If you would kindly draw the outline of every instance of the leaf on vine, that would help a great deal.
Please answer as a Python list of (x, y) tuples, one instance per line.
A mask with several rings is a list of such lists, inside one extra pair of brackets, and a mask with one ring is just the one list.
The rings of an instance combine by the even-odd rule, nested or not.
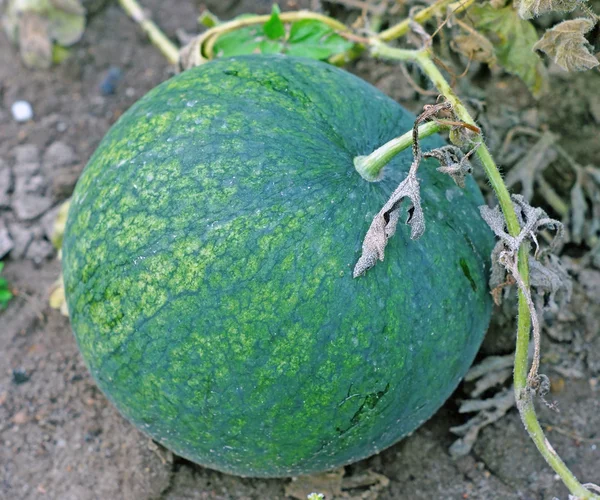
[(332, 28), (316, 20), (302, 20), (292, 24), (288, 41), (288, 46), (285, 52), (290, 55), (322, 60), (327, 59), (335, 54), (339, 54), (351, 49), (354, 43), (336, 33)]
[(450, 43), (452, 49), (457, 52), (463, 54), (471, 60), (485, 63), (491, 66), (496, 65), (496, 57), (493, 45), (490, 40), (480, 33), (474, 30), (475, 31), (465, 34), (463, 34), (453, 37)]
[(425, 232), (425, 221), (420, 201), (420, 186), (415, 174), (409, 173), (392, 194), (390, 198), (374, 218), (364, 239), (362, 247), (362, 254), (355, 267), (353, 273), (354, 278), (363, 275), (376, 264), (377, 260), (384, 261), (384, 251), (388, 241), (395, 233), (400, 214), (401, 203), (407, 197), (410, 202), (406, 224), (411, 225), (411, 239), (416, 240)]
[[(282, 23), (283, 31), (281, 36), (273, 38), (276, 31), (271, 27), (267, 26), (269, 22), (262, 26), (258, 25), (240, 29), (220, 36), (215, 44), (214, 51), (218, 57), (227, 57), (255, 53), (280, 53), (320, 60), (325, 60), (334, 55), (345, 52), (353, 47), (354, 43), (336, 33), (332, 28), (317, 20), (306, 19), (291, 24), (287, 38), (285, 28)], [(269, 36), (266, 32), (271, 31)], [(278, 14), (277, 18), (281, 22)]]
[(273, 4), (272, 11), (270, 19), (263, 25), (264, 32), (267, 37), (272, 40), (276, 40), (283, 37), (285, 34), (285, 27), (279, 16), (280, 12), (280, 8), (277, 4)]
[(217, 16), (215, 15), (206, 8), (201, 14), (197, 20), (199, 24), (204, 26), (210, 28), (214, 27), (221, 23)]
[(555, 12), (564, 13), (571, 12), (576, 9), (578, 5), (582, 3), (582, 0), (518, 0), (518, 12), (520, 17), (524, 19), (529, 19), (551, 12)]
[(473, 23), (474, 28), (492, 42), (497, 62), (501, 66), (507, 71), (518, 76), (522, 79), (534, 96), (540, 96), (545, 91), (545, 72), (542, 62), (532, 48), (538, 39), (535, 28), (530, 22), (520, 18), (511, 5), (497, 10), (488, 4), (480, 5), (476, 4), (470, 8), (468, 17)]
[(598, 66), (599, 62), (590, 51), (591, 46), (583, 35), (590, 31), (595, 25), (595, 21), (585, 18), (580, 18), (562, 22), (550, 29), (546, 31), (542, 38), (534, 45), (534, 49), (542, 51), (552, 58), (556, 64), (566, 71), (583, 71)]

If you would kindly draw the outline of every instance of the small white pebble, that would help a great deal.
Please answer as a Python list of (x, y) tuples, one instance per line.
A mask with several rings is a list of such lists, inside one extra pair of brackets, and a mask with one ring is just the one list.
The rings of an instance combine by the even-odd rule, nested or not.
[(136, 91), (135, 88), (131, 87), (127, 87), (125, 91), (125, 95), (130, 98), (135, 96), (136, 95)]
[(11, 112), (14, 120), (18, 122), (25, 122), (31, 120), (33, 117), (33, 110), (30, 103), (26, 101), (21, 100), (15, 101), (11, 107)]

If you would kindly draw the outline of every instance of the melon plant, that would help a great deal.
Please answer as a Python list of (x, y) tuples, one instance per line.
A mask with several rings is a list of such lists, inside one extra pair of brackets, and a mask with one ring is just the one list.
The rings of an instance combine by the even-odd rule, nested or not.
[[(403, 225), (386, 247), (386, 259), (356, 280), (351, 275), (369, 224), (407, 172), (413, 158), (408, 150), (393, 158), (378, 182), (368, 182), (357, 173), (352, 161), (412, 128), (414, 116), (366, 82), (342, 70), (317, 61), (276, 55), (252, 55), (217, 60), (187, 71), (158, 86), (130, 108), (109, 131), (81, 175), (71, 203), (63, 246), (65, 290), (73, 329), (83, 356), (99, 387), (129, 421), (175, 453), (207, 467), (244, 476), (276, 477), (312, 473), (351, 463), (390, 446), (429, 418), (450, 395), (472, 362), (488, 324), (491, 306), (487, 284), (488, 258), (494, 242), (476, 207), (484, 202), (472, 178), (463, 190), (435, 171), (436, 161), (424, 160), (419, 173), (427, 231), (421, 239), (413, 241)], [(424, 150), (444, 144), (438, 136), (421, 141)]]

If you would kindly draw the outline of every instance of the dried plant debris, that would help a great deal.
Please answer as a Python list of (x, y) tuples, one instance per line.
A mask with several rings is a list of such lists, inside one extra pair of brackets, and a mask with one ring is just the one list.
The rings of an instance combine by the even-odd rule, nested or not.
[(513, 195), (512, 198), (521, 228), (520, 234), (514, 238), (505, 231), (505, 220), (498, 206), (492, 209), (486, 206), (480, 207), (481, 214), (484, 219), (500, 239), (494, 248), (492, 254), (492, 269), (489, 284), (496, 303), (500, 301), (500, 291), (506, 286), (514, 283), (514, 277), (507, 273), (506, 257), (516, 262), (517, 253), (523, 241), (528, 240), (534, 244), (536, 258), (530, 258), (530, 284), (543, 296), (547, 295), (547, 305), (554, 311), (557, 307), (557, 296), (560, 304), (570, 300), (572, 288), (570, 277), (557, 257), (547, 252), (540, 253), (538, 240), (536, 234), (543, 229), (549, 229), (555, 231), (555, 236), (551, 242), (551, 247), (563, 236), (563, 224), (557, 220), (549, 218), (544, 209), (531, 207), (521, 195)]
[(551, 146), (557, 141), (557, 137), (553, 134), (549, 132), (544, 132), (539, 139), (517, 163), (511, 168), (505, 178), (505, 182), (508, 188), (520, 183), (521, 185), (521, 192), (526, 201), (531, 201), (534, 193), (534, 184), (539, 181), (543, 171), (557, 158), (557, 153)]
[(549, 229), (555, 231), (556, 235), (552, 243), (563, 235), (563, 227), (562, 223), (549, 217), (544, 210), (538, 207), (532, 207), (522, 195), (512, 195), (513, 204), (521, 229), (520, 234), (514, 237), (506, 232), (504, 217), (498, 205), (492, 209), (486, 206), (480, 206), (480, 214), (500, 240), (496, 246), (503, 246), (505, 251), (516, 257), (516, 255), (521, 245), (526, 239), (535, 244), (537, 254), (539, 250), (539, 246), (536, 234), (543, 229)]
[(420, 147), (418, 133), (419, 124), (439, 114), (451, 109), (450, 103), (444, 102), (438, 104), (426, 106), (423, 111), (414, 122), (412, 136), (413, 160), (408, 174), (392, 194), (390, 198), (374, 218), (364, 239), (362, 247), (362, 253), (353, 270), (353, 277), (356, 278), (364, 274), (376, 264), (378, 260), (383, 261), (385, 248), (388, 241), (395, 233), (399, 218), (402, 203), (405, 199), (409, 200), (407, 223), (411, 228), (411, 239), (415, 240), (421, 237), (425, 230), (425, 221), (421, 205), (420, 190), (420, 185), (416, 175), (420, 163), (423, 156)]
[(385, 476), (369, 470), (350, 476), (345, 476), (345, 469), (342, 468), (323, 473), (296, 477), (284, 487), (286, 496), (300, 500), (305, 500), (313, 495), (328, 500), (338, 499), (355, 500), (376, 500), (380, 492), (389, 485), (389, 479)]
[(570, 209), (569, 213), (563, 222), (569, 227), (569, 239), (577, 244), (585, 243), (591, 248), (595, 248), (600, 240), (600, 168), (592, 166), (581, 167), (576, 165), (576, 180), (570, 192)]
[(521, 18), (525, 19), (529, 19), (551, 12), (557, 12), (562, 13), (571, 12), (584, 2), (583, 0), (520, 0), (517, 2), (518, 8), (518, 12)]
[(85, 9), (79, 0), (8, 0), (2, 18), (2, 24), (10, 40), (19, 46), (21, 57), (25, 65), (31, 68), (48, 68), (61, 52), (60, 47), (67, 47), (79, 41), (84, 32), (85, 24)]
[(538, 260), (530, 257), (529, 262), (530, 282), (530, 286), (535, 289), (539, 298), (543, 300), (543, 307), (553, 312), (558, 312), (559, 308), (570, 301), (572, 294), (572, 281), (567, 271), (559, 258), (555, 255), (549, 253)]
[(411, 239), (418, 239), (425, 232), (425, 221), (420, 201), (420, 184), (411, 166), (411, 171), (406, 178), (396, 189), (380, 211), (374, 218), (365, 237), (362, 247), (362, 254), (354, 268), (353, 274), (355, 278), (364, 274), (376, 264), (377, 260), (384, 261), (384, 251), (388, 241), (395, 233), (400, 214), (401, 204), (406, 197), (409, 201), (408, 216), (406, 223), (411, 226)]
[(450, 47), (456, 52), (463, 54), (470, 60), (484, 63), (494, 67), (497, 61), (494, 46), (490, 40), (477, 31), (473, 30), (465, 33), (454, 36), (450, 42)]
[(534, 50), (539, 50), (544, 52), (553, 59), (558, 66), (567, 71), (584, 71), (598, 66), (600, 63), (591, 52), (591, 46), (583, 35), (592, 30), (597, 21), (587, 18), (579, 18), (577, 19), (563, 21), (545, 32), (541, 39), (533, 46)]
[(505, 388), (490, 398), (484, 399), (477, 399), (484, 391), (494, 386), (504, 384), (512, 375), (513, 355), (493, 356), (486, 358), (480, 363), (471, 368), (464, 380), (468, 382), (476, 381), (475, 387), (470, 393), (470, 399), (461, 402), (459, 413), (478, 413), (462, 425), (450, 428), (451, 432), (460, 437), (450, 446), (449, 453), (455, 458), (467, 455), (475, 443), (481, 429), (501, 419), (515, 404), (513, 388)]
[(435, 149), (425, 153), (424, 158), (437, 158), (441, 165), (436, 171), (449, 175), (460, 188), (465, 188), (465, 178), (471, 174), (473, 170), (469, 158), (475, 152), (479, 145), (478, 143), (472, 150), (465, 154), (456, 146), (450, 145)]

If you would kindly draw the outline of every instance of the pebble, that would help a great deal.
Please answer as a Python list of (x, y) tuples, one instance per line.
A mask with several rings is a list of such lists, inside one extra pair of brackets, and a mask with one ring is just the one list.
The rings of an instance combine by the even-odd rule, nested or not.
[(30, 380), (30, 376), (25, 369), (21, 368), (17, 368), (12, 370), (13, 381), (16, 385), (20, 385), (29, 381)]
[(12, 239), (9, 233), (5, 223), (1, 218), (0, 221), (0, 259), (7, 255), (13, 248), (14, 244)]
[(31, 105), (28, 101), (20, 100), (19, 101), (15, 101), (11, 107), (11, 112), (14, 120), (18, 122), (27, 122), (33, 118), (33, 110)]
[(106, 96), (115, 94), (117, 86), (122, 77), (122, 72), (120, 68), (116, 67), (111, 67), (108, 71), (106, 75), (100, 84), (100, 90), (102, 94)]

